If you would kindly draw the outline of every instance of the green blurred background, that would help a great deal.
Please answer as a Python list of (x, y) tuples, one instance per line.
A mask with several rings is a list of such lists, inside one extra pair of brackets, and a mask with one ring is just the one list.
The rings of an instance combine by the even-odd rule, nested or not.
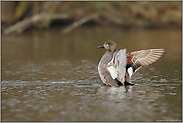
[[(41, 1), (42, 2), (36, 1), (22, 1), (18, 2), (4, 1), (1, 4), (1, 12), (2, 32), (6, 34), (14, 32), (18, 32), (20, 33), (29, 28), (33, 27), (41, 29), (45, 29), (50, 28), (54, 26), (66, 26), (73, 23), (78, 21), (79, 26), (85, 24), (91, 25), (112, 26), (119, 26), (125, 29), (139, 28), (170, 27), (168, 26), (180, 28), (182, 23), (182, 1), (154, 2), (149, 2), (145, 1), (141, 2), (127, 2), (123, 1), (111, 2), (67, 2), (54, 1), (52, 2), (46, 1), (47, 2)], [(84, 22), (78, 20), (84, 18)], [(13, 29), (7, 29), (12, 26)], [(11, 25), (17, 24), (15, 27)], [(97, 16), (92, 16), (93, 13)]]

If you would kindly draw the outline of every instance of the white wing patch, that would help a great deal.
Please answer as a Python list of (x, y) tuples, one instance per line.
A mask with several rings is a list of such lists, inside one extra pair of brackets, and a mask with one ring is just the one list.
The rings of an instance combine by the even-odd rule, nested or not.
[(133, 70), (131, 66), (130, 68), (127, 69), (129, 70), (127, 70), (129, 74), (130, 79), (133, 73)]
[(113, 58), (112, 59), (108, 64), (107, 70), (108, 70), (110, 74), (113, 79), (116, 79), (121, 82), (124, 82), (125, 80), (126, 65), (127, 61), (126, 53), (126, 49), (121, 49), (123, 50), (118, 51), (113, 54)]
[(118, 74), (118, 73), (115, 67), (113, 66), (109, 66), (108, 68), (107, 66), (107, 70), (111, 73), (110, 74), (113, 79), (117, 78)]

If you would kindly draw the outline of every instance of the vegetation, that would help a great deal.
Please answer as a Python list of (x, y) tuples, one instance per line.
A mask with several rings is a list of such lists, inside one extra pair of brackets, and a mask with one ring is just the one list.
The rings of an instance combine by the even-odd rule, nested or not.
[(13, 32), (22, 32), (30, 27), (43, 28), (41, 29), (50, 28), (54, 24), (58, 24), (64, 26), (64, 25), (73, 24), (67, 28), (62, 32), (66, 33), (70, 31), (74, 28), (79, 26), (85, 23), (90, 24), (96, 24), (104, 26), (109, 26), (109, 25), (125, 27), (125, 28), (134, 27), (150, 28), (153, 27), (162, 27), (171, 25), (175, 25), (179, 27), (182, 25), (182, 1), (158, 2), (127, 2), (123, 1), (111, 2), (66, 2), (55, 1), (53, 2), (45, 1), (47, 2), (39, 1), (26, 1), (15, 2), (5, 1), (1, 3), (2, 9), (1, 23), (2, 21), (2, 32), (6, 34)]

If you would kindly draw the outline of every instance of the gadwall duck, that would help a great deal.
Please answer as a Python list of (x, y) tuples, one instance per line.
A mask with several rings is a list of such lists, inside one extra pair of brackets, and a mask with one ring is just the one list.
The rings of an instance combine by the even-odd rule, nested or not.
[(158, 60), (164, 55), (166, 50), (165, 48), (161, 49), (153, 49), (143, 50), (131, 52), (126, 54), (126, 47), (125, 49), (117, 50), (117, 46), (113, 41), (109, 40), (102, 45), (97, 48), (104, 48), (107, 50), (103, 56), (102, 57), (98, 65), (98, 69), (99, 75), (104, 84), (108, 85), (109, 86), (131, 85), (134, 85), (130, 80), (133, 74), (142, 67), (150, 65)]

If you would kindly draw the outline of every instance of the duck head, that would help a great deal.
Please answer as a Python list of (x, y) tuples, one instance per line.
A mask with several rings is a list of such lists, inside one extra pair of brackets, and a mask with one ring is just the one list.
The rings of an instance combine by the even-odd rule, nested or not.
[(97, 47), (100, 48), (104, 48), (108, 51), (113, 52), (115, 52), (117, 48), (116, 43), (112, 42), (114, 41), (109, 40), (107, 41), (103, 44), (104, 45)]

